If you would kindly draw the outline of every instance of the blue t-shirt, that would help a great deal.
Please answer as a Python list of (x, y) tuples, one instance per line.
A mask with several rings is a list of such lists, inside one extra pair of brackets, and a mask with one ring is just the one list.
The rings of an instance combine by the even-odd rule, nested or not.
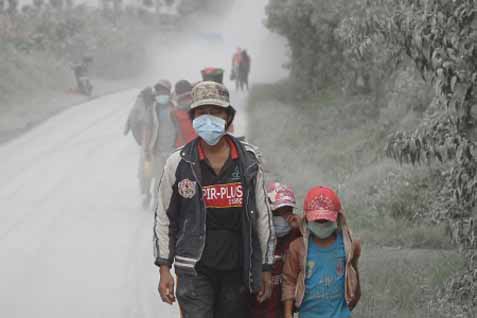
[(300, 309), (299, 318), (346, 318), (351, 317), (351, 313), (345, 301), (345, 268), (346, 257), (342, 233), (338, 232), (336, 241), (328, 247), (325, 248), (319, 247), (311, 238), (309, 242), (305, 283), (306, 286), (304, 300)]

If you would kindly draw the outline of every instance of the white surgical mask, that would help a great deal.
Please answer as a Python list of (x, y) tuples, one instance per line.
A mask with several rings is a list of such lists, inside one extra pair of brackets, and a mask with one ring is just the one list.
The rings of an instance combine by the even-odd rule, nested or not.
[(159, 104), (164, 105), (168, 104), (170, 100), (170, 96), (168, 95), (158, 95), (157, 97), (156, 95), (156, 100)]
[(225, 130), (226, 122), (225, 120), (219, 117), (211, 115), (206, 114), (198, 117), (193, 120), (193, 127), (198, 135), (209, 145), (212, 146), (216, 145), (225, 134)]
[(338, 223), (329, 221), (324, 223), (313, 222), (309, 222), (307, 225), (308, 229), (316, 236), (320, 239), (325, 239), (329, 237), (335, 233), (337, 229), (337, 224)]
[(273, 216), (273, 223), (276, 235), (279, 238), (283, 237), (290, 233), (291, 229), (291, 227), (286, 219), (281, 216)]

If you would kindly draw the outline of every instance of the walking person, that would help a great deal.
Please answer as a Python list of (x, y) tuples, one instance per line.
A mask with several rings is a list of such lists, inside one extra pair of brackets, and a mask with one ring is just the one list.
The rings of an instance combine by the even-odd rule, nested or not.
[(145, 195), (143, 201), (143, 207), (147, 209), (150, 205), (152, 196), (151, 194), (152, 188), (155, 189), (160, 177), (163, 165), (167, 156), (174, 148), (173, 146), (175, 134), (175, 130), (170, 115), (173, 108), (171, 97), (171, 83), (167, 80), (161, 80), (154, 86), (155, 96), (155, 101), (147, 114), (145, 123), (142, 143), (144, 151), (144, 170), (147, 177), (145, 185)]
[(146, 208), (148, 206), (151, 198), (151, 181), (153, 176), (151, 169), (151, 157), (147, 154), (151, 153), (149, 143), (145, 139), (145, 135), (151, 128), (154, 122), (153, 117), (154, 93), (152, 87), (146, 87), (139, 94), (129, 114), (124, 130), (124, 135), (127, 135), (131, 131), (135, 140), (140, 147), (140, 153), (138, 167), (138, 176), (141, 195), (143, 196), (143, 204)]
[(175, 144), (176, 148), (182, 147), (184, 145), (188, 143), (197, 137), (194, 129), (192, 125), (192, 121), (189, 114), (190, 108), (192, 101), (192, 87), (191, 83), (186, 80), (181, 80), (176, 83), (175, 87), (174, 98), (174, 108), (171, 115), (175, 126), (176, 132)]
[(232, 62), (230, 78), (233, 81), (235, 81), (235, 88), (237, 92), (240, 88), (240, 67), (242, 60), (242, 48), (238, 47), (232, 58)]
[(282, 302), (282, 274), (285, 257), (288, 253), (289, 246), (292, 241), (301, 236), (299, 229), (298, 230), (300, 219), (298, 216), (293, 214), (296, 203), (295, 194), (292, 188), (286, 185), (276, 182), (272, 182), (267, 185), (267, 194), (273, 215), (273, 222), (277, 240), (274, 256), (274, 262), (272, 274), (272, 278), (273, 288), (271, 298), (261, 304), (252, 297), (252, 318), (284, 318), (284, 314)]
[[(177, 298), (184, 318), (248, 318), (250, 314), (249, 298), (251, 293), (256, 295), (258, 301), (262, 302), (270, 297), (272, 288), (272, 270), (275, 239), (270, 208), (267, 200), (262, 166), (253, 147), (226, 133), (228, 127), (234, 119), (235, 111), (230, 103), (228, 90), (222, 84), (206, 81), (196, 85), (193, 90), (193, 102), (190, 110), (194, 128), (199, 137), (172, 154), (167, 160), (158, 189), (158, 201), (155, 208), (154, 238), (155, 264), (160, 267), (159, 293), (164, 302), (172, 304)], [(171, 269), (173, 264), (178, 278), (176, 294)]]
[(310, 189), (305, 198), (304, 207), (305, 218), (302, 224), (302, 237), (291, 243), (283, 271), (283, 295), (285, 318), (292, 318), (295, 310), (299, 313), (299, 318), (348, 318), (359, 300), (361, 293), (358, 270), (358, 261), (361, 251), (359, 241), (354, 241), (342, 210), (339, 198), (330, 188), (318, 186)]
[(241, 61), (239, 67), (239, 79), (240, 83), (239, 85), (241, 90), (247, 89), (248, 92), (249, 88), (249, 76), (251, 68), (251, 59), (249, 55), (245, 49), (241, 53)]

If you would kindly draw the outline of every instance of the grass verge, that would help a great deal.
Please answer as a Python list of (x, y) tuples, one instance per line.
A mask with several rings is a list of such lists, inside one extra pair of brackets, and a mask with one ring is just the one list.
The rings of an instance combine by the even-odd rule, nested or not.
[(318, 184), (331, 186), (338, 191), (351, 227), (364, 244), (360, 268), (362, 280), (363, 297), (352, 317), (400, 317), (440, 317), (427, 306), (447, 279), (454, 273), (464, 268), (464, 260), (451, 244), (446, 226), (426, 222), (425, 212), (431, 207), (438, 189), (433, 171), (425, 167), (402, 167), (382, 155), (385, 145), (387, 132), (380, 120), (379, 112), (366, 96), (359, 96), (351, 99), (335, 95), (331, 90), (311, 101), (294, 102), (286, 82), (273, 85), (259, 85), (254, 87), (250, 95), (248, 112), (250, 140), (259, 146), (264, 158), (269, 178), (293, 185), (301, 202), (308, 187)]

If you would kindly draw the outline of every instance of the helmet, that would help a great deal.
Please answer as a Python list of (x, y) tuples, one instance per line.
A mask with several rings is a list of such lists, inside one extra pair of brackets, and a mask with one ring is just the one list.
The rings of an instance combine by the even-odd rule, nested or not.
[(269, 200), (272, 211), (277, 210), (278, 208), (286, 206), (294, 208), (296, 207), (296, 199), (295, 194), (293, 190), (290, 186), (276, 182), (272, 182), (267, 185), (267, 196)]

